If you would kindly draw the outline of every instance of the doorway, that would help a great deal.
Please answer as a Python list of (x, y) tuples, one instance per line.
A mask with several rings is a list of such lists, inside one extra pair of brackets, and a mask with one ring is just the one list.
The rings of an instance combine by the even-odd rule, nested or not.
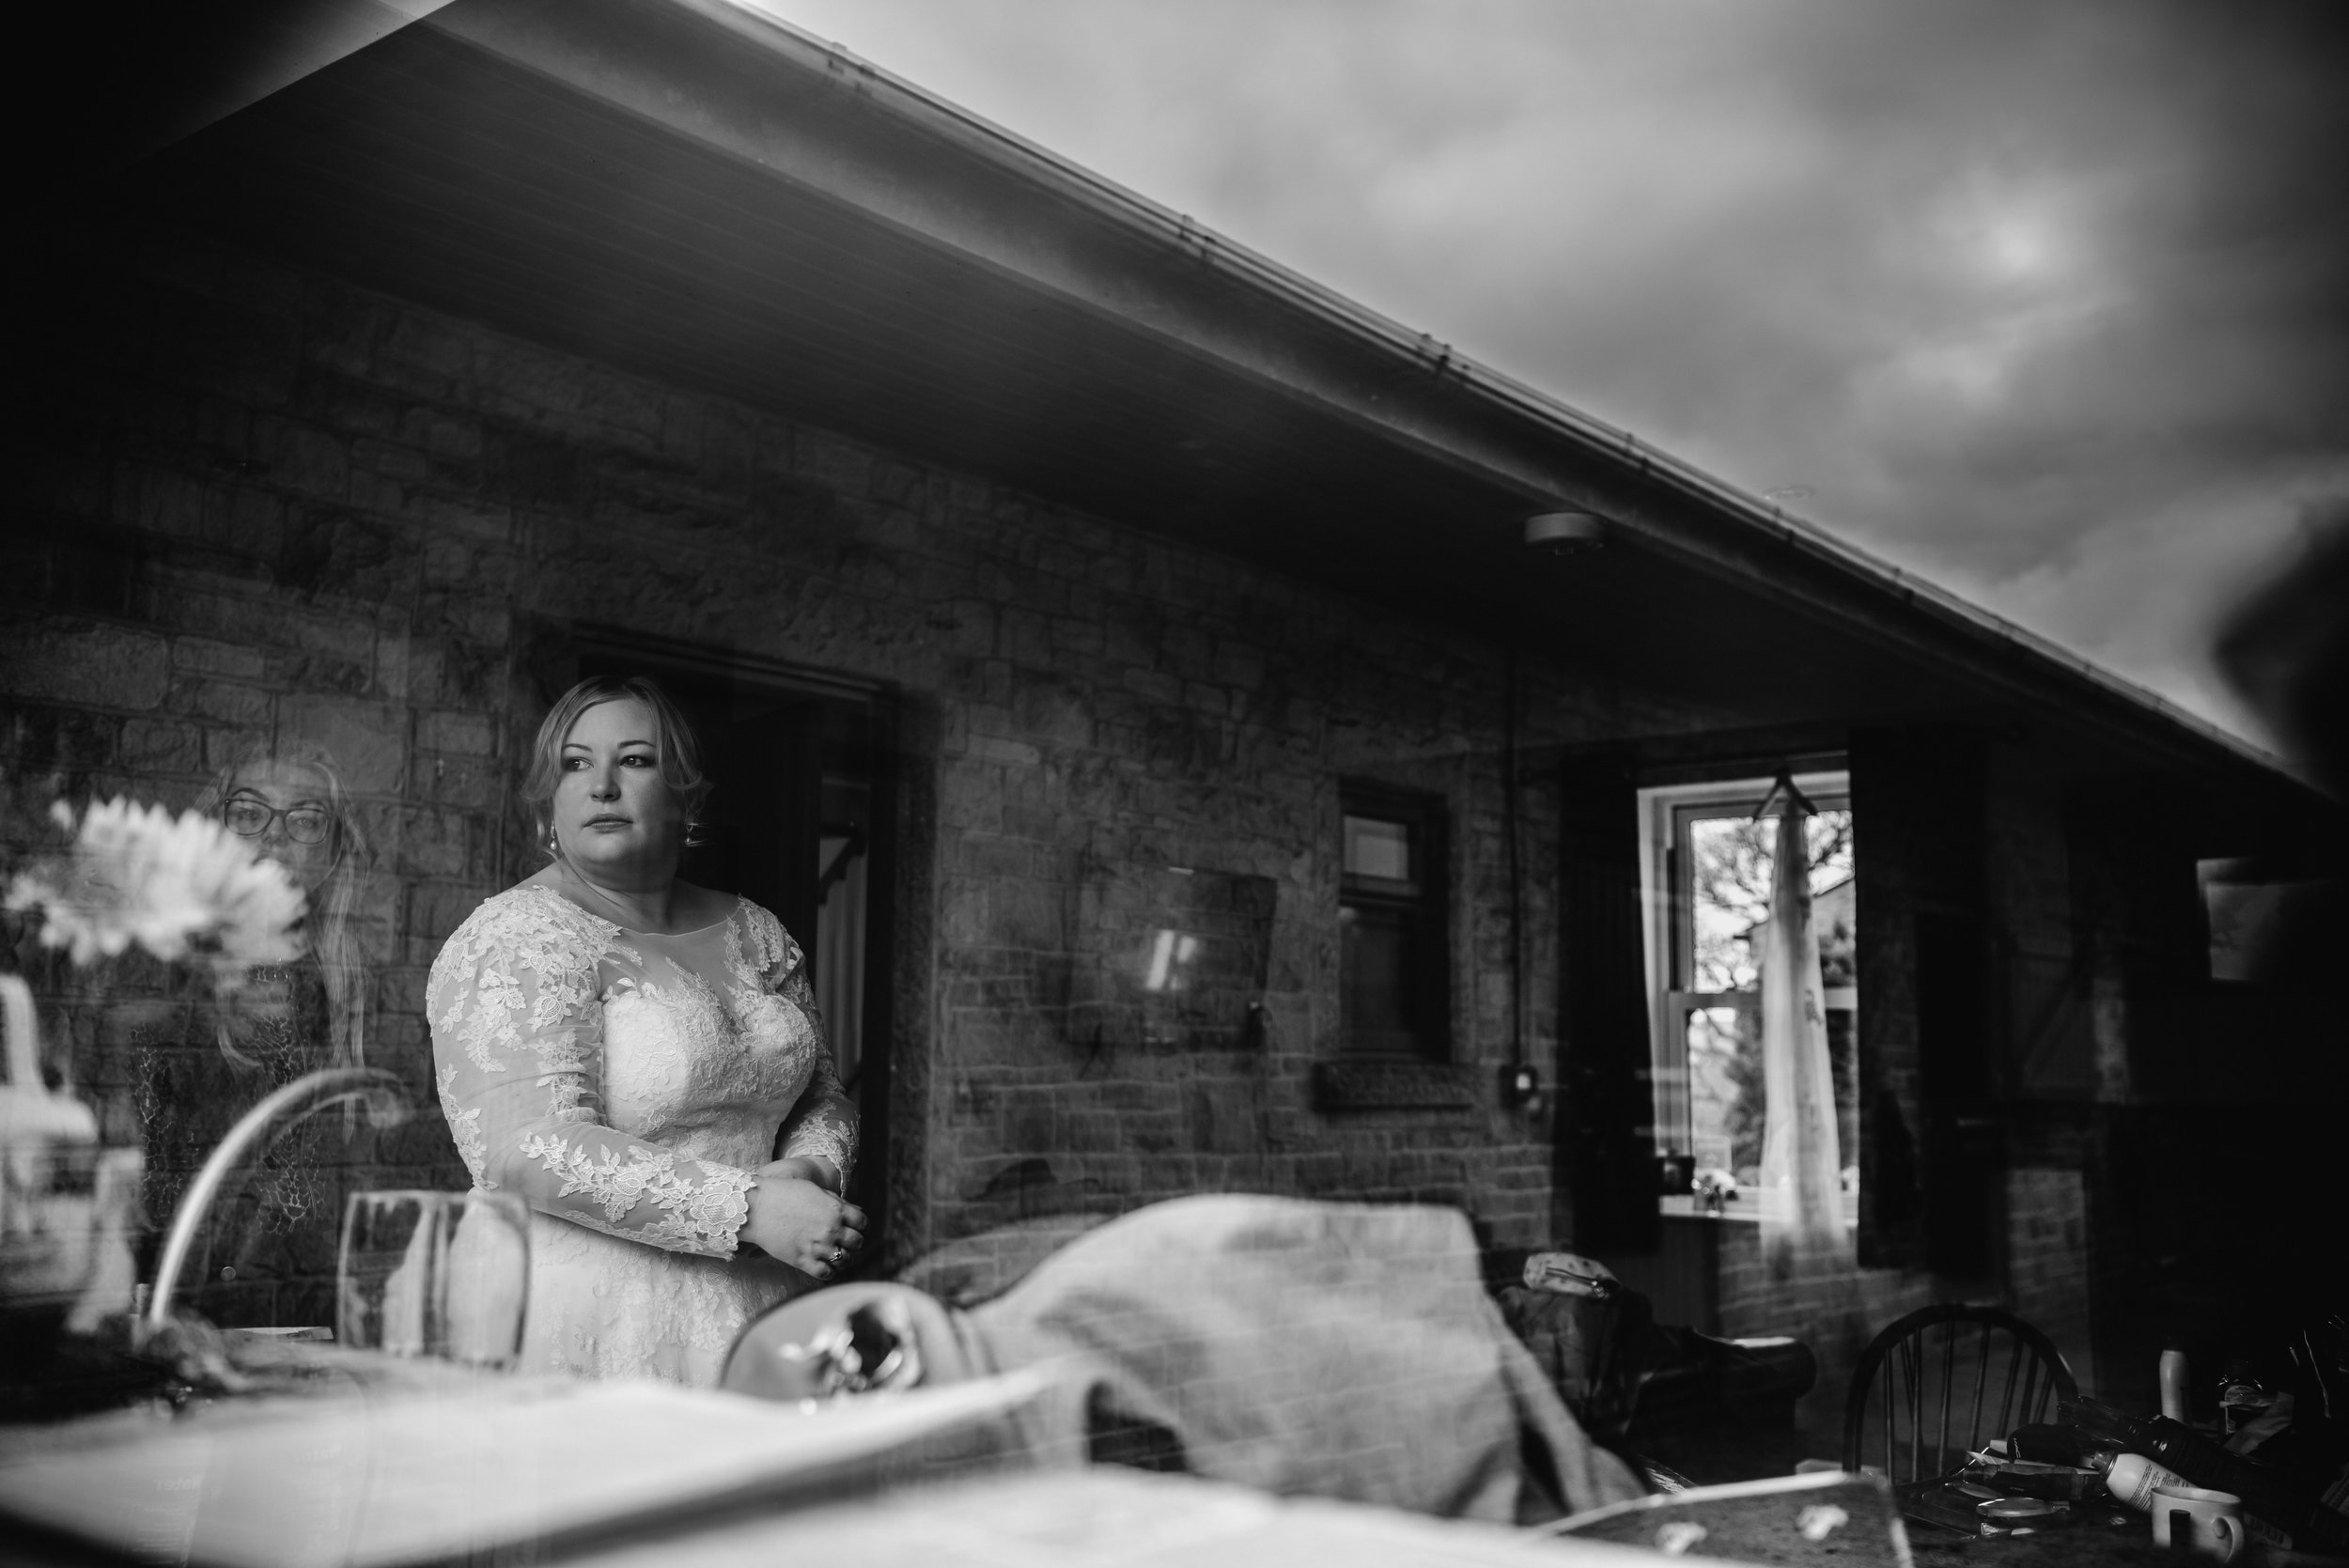
[(885, 1224), (890, 972), (891, 774), (886, 766), (890, 707), (880, 689), (695, 652), (581, 634), (576, 644), (577, 676), (646, 675), (659, 681), (694, 729), (713, 787), (704, 810), (706, 843), (688, 850), (680, 874), (689, 881), (748, 898), (772, 911), (801, 948), (841, 1082), (859, 1108), (862, 1149), (848, 1196), (866, 1211), (876, 1239)]

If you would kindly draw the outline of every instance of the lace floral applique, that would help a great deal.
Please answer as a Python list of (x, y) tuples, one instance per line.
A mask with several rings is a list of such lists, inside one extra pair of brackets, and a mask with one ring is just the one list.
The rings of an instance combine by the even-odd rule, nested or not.
[[(729, 1257), (747, 1213), (747, 1193), (754, 1179), (753, 1172), (711, 1163), (701, 1164), (702, 1179), (696, 1182), (676, 1174), (677, 1155), (642, 1145), (592, 1152), (542, 1134), (524, 1141), (520, 1152), (562, 1178), (556, 1197), (584, 1194), (601, 1208), (608, 1225), (573, 1211), (567, 1217), (594, 1228), (675, 1250)], [(617, 1224), (644, 1201), (651, 1201), (662, 1213), (661, 1219), (621, 1230)]]
[(773, 1300), (777, 1279), (736, 1255), (755, 1171), (775, 1150), (779, 1117), (789, 1147), (845, 1167), (853, 1157), (853, 1110), (842, 1096), (816, 1019), (803, 957), (770, 915), (741, 900), (715, 929), (641, 938), (591, 915), (547, 888), (524, 887), (488, 900), (443, 946), (429, 996), (438, 1086), (449, 1126), (468, 1164), (534, 1207), (528, 1364), (625, 1375), (669, 1375), (710, 1382), (739, 1324)]
[(699, 996), (714, 1001), (718, 1000), (716, 991), (705, 979), (673, 955), (665, 955), (662, 959), (674, 980)]
[(428, 986), (428, 1011), (434, 1029), (456, 1039), (472, 1063), (488, 1075), (506, 1071), (497, 1050), (521, 1048), (526, 1020), (543, 1064), (552, 1046), (595, 1000), (598, 955), (607, 951), (635, 956), (612, 939), (620, 929), (589, 914), (550, 889), (526, 889), (489, 901), (462, 924), (434, 961)]
[(784, 1150), (786, 1157), (820, 1157), (829, 1160), (840, 1173), (844, 1187), (852, 1174), (857, 1152), (857, 1136), (855, 1130), (818, 1111), (808, 1114), (792, 1132)]
[(454, 1064), (443, 1064), (438, 1075), (439, 1099), (456, 1147), (474, 1184), (485, 1189), (494, 1188), (496, 1184), (486, 1177), (486, 1141), (480, 1127), (481, 1109), (460, 1110), (452, 1091), (459, 1071)]
[[(770, 977), (794, 969), (801, 964), (801, 952), (772, 915), (747, 901), (739, 901), (725, 924), (725, 958), (728, 974), (738, 987), (754, 992), (771, 991)], [(745, 927), (750, 939), (749, 948), (744, 945)]]
[(665, 957), (671, 979), (661, 983), (647, 978), (641, 982), (637, 991), (645, 1000), (663, 1009), (687, 1037), (689, 1054), (703, 1061), (727, 1049), (729, 1032), (739, 1026), (739, 1020), (716, 987), (700, 974), (671, 956)]
[[(485, 970), (479, 973), (470, 1014), (464, 1008), (461, 989), (446, 1012), (434, 1021), (457, 1038), (469, 1060), (484, 1073), (504, 1072), (506, 1063), (490, 1053), (495, 1046), (518, 1040), (518, 1032), (506, 1020), (521, 1011), (521, 986), (516, 977)], [(437, 962), (430, 982), (436, 990), (443, 981)]]
[(734, 961), (739, 952), (729, 930), (729, 970), (745, 988), (782, 1001), (804, 1016), (813, 1048), (813, 1069), (795, 1121), (788, 1123), (783, 1151), (786, 1157), (817, 1157), (831, 1161), (845, 1182), (852, 1173), (860, 1141), (854, 1120), (831, 1113), (826, 1103), (846, 1100), (828, 1048), (803, 951), (776, 918), (755, 906), (744, 904), (739, 911), (754, 943), (757, 968)]

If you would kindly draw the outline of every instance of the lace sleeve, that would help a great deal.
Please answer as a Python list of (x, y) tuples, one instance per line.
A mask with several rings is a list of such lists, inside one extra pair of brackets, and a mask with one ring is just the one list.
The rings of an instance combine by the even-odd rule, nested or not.
[(770, 912), (757, 910), (763, 966), (759, 978), (763, 986), (799, 1008), (807, 1017), (817, 1035), (817, 1054), (812, 1079), (783, 1125), (778, 1145), (780, 1157), (809, 1157), (828, 1161), (839, 1173), (838, 1190), (845, 1191), (852, 1172), (859, 1144), (859, 1122), (855, 1105), (842, 1086), (808, 975), (803, 952)]
[(529, 888), (493, 898), (465, 922), (444, 945), (431, 970), (428, 1004), (440, 1100), (459, 1154), (479, 1187), (515, 1190), (536, 1208), (594, 1230), (677, 1251), (730, 1257), (747, 1213), (752, 1172), (713, 1162), (685, 1159), (655, 1143), (628, 1137), (602, 1123), (602, 1013), (597, 964), (614, 931), (545, 891)]

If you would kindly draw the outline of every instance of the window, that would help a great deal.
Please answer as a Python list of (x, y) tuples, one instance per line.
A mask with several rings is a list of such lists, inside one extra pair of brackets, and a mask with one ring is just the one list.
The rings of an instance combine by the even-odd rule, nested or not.
[(1443, 813), (1439, 799), (1350, 784), (1343, 790), (1341, 924), (1341, 1015), (1344, 1049), (1351, 1052), (1441, 1059), (1448, 1055), (1449, 1014)]
[[(1766, 1110), (1761, 1040), (1760, 955), (1768, 920), (1777, 818), (1751, 815), (1771, 786), (1767, 778), (1641, 790), (1645, 851), (1642, 867), (1657, 1154), (1686, 1159), (1697, 1172), (1723, 1172), (1740, 1189), (1751, 1189), (1759, 1177)], [(1847, 773), (1798, 774), (1797, 784), (1815, 809), (1808, 831), (1814, 926), (1819, 943), (1847, 1201), (1856, 1213), (1858, 978), (1854, 834)], [(1688, 1207), (1690, 1199), (1672, 1193), (1666, 1207)]]
[(2263, 959), (2301, 911), (2323, 896), (2324, 883), (2292, 877), (2288, 871), (2255, 860), (2232, 859), (2198, 862), (2198, 874), (2207, 928), (2210, 979), (2224, 983), (2250, 982), (2260, 975)]

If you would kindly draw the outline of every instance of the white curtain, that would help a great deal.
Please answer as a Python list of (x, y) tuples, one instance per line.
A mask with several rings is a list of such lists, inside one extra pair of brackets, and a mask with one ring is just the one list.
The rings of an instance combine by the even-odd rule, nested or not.
[[(854, 1088), (861, 1064), (868, 856), (858, 846), (838, 877), (828, 881), (817, 912), (816, 972), (811, 983), (842, 1082)], [(845, 837), (823, 837), (819, 844), (818, 866), (828, 873), (841, 855), (850, 853), (851, 841)]]
[(1788, 787), (1778, 818), (1771, 908), (1762, 959), (1763, 1052), (1766, 1100), (1763, 1164), (1762, 1239), (1765, 1256), (1782, 1263), (1795, 1257), (1839, 1251), (1847, 1244), (1842, 1219), (1841, 1166), (1832, 1070), (1826, 1024), (1821, 964), (1812, 916), (1806, 833), (1807, 803)]

